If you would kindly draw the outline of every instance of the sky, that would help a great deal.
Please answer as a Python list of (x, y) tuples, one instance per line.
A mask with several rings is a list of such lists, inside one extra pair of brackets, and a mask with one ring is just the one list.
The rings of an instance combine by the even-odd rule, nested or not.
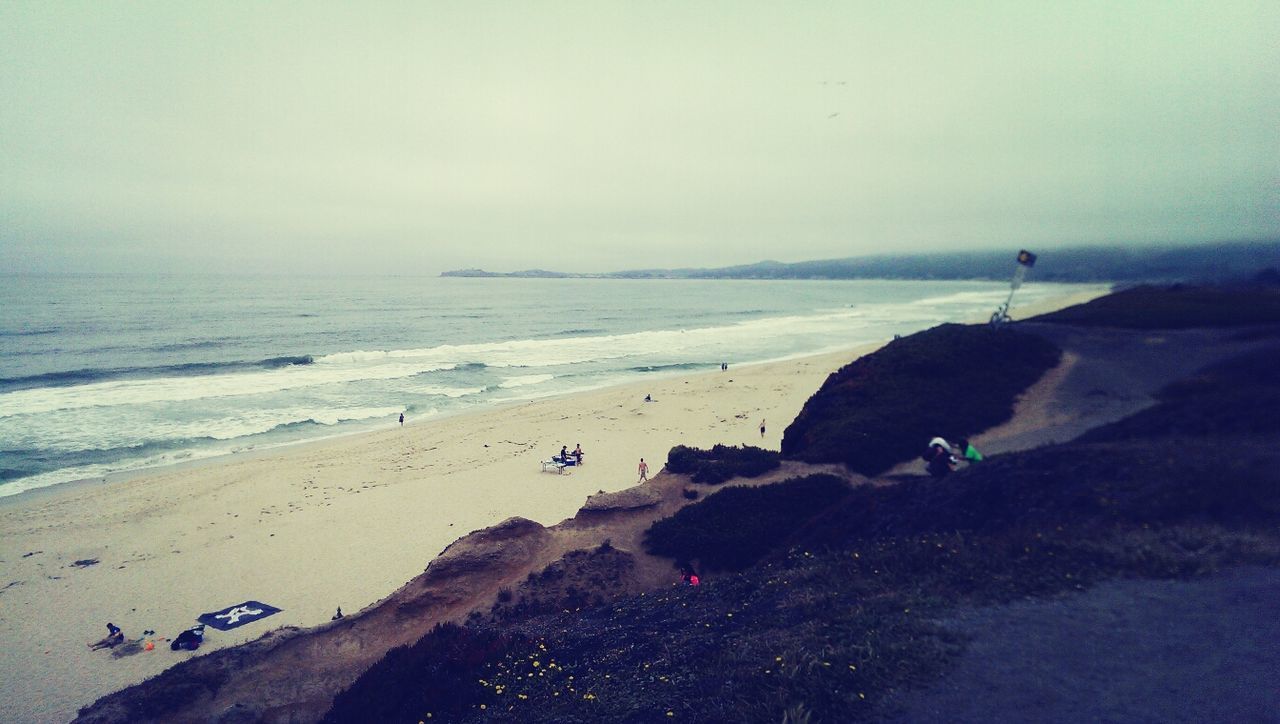
[(889, 253), (1199, 242), (1280, 237), (1280, 2), (1266, 1), (768, 2), (192, 2), (9, 0), (0, 4), (0, 271), (23, 273), (104, 271), (425, 274), (460, 268), (584, 272), (822, 259)]

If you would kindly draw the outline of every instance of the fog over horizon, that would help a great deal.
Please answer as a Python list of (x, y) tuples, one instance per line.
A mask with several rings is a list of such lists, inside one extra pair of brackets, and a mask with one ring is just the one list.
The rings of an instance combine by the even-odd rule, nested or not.
[(1134, 246), (1280, 237), (1280, 2), (910, 3), (781, 6), (761, 3), (230, 3), (12, 2), (0, 6), (0, 268), (7, 272), (217, 272), (427, 274), (458, 268), (591, 272), (803, 261), (879, 254), (1102, 245)]

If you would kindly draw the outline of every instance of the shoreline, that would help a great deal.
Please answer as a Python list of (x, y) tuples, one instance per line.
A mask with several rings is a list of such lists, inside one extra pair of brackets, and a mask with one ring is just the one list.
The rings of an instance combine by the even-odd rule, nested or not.
[[(139, 478), (163, 474), (170, 471), (193, 470), (204, 466), (265, 455), (309, 445), (324, 445), (338, 440), (382, 433), (399, 428), (394, 421), (358, 430), (336, 431), (314, 437), (274, 443), (157, 464), (119, 470), (37, 486), (12, 493), (4, 493), (4, 486), (0, 484), (0, 511), (56, 496), (68, 491), (100, 485), (117, 485)], [(662, 373), (645, 380), (610, 381), (573, 390), (498, 401), (473, 408), (447, 411), (430, 417), (406, 421), (405, 427), (442, 421), (453, 417), (494, 413), (505, 408), (550, 399), (569, 397), (614, 387), (658, 381), (672, 377), (718, 372), (710, 368), (704, 371), (681, 371)], [(1110, 285), (1098, 284), (1095, 288), (1053, 298), (1018, 308), (1020, 317), (1025, 318), (1080, 303), (1109, 293)], [(874, 344), (878, 347), (890, 341), (886, 339), (878, 343), (868, 343), (851, 347), (836, 346), (822, 350), (734, 364), (732, 369), (783, 362), (841, 352)], [(980, 324), (987, 320), (975, 318), (965, 323)], [(19, 483), (21, 477), (9, 483)], [(1056, 283), (1044, 282), (1050, 287)], [(1068, 284), (1077, 288), (1081, 284)]]
[[(2, 677), (0, 718), (10, 722), (66, 719), (102, 695), (145, 679), (188, 657), (157, 642), (156, 650), (121, 658), (84, 648), (112, 620), (133, 640), (146, 628), (168, 639), (193, 624), (196, 616), (250, 599), (283, 609), (271, 618), (227, 632), (209, 631), (200, 653), (248, 641), (281, 626), (309, 627), (327, 622), (338, 605), (351, 615), (394, 592), (459, 537), (518, 515), (550, 526), (574, 515), (590, 494), (621, 490), (635, 485), (637, 460), (643, 456), (657, 475), (672, 445), (754, 444), (777, 449), (784, 429), (828, 374), (881, 344), (796, 359), (665, 377), (548, 397), (396, 427), (150, 469), (118, 481), (95, 479), (27, 491), (0, 505), (0, 534), (6, 542), (0, 567), (0, 670), (28, 675)], [(541, 472), (539, 461), (580, 442), (586, 452), (585, 465), (564, 475)], [(769, 422), (763, 443), (757, 428), (761, 418)]]
[[(0, 718), (11, 722), (65, 719), (100, 696), (145, 679), (190, 656), (157, 644), (156, 650), (125, 657), (85, 649), (108, 620), (120, 625), (130, 640), (147, 628), (171, 639), (199, 614), (254, 599), (283, 609), (280, 614), (228, 632), (209, 631), (201, 653), (249, 641), (282, 626), (309, 627), (326, 623), (338, 605), (350, 615), (391, 595), (459, 537), (518, 515), (549, 526), (574, 516), (589, 495), (633, 487), (638, 459), (644, 456), (656, 476), (672, 445), (754, 444), (778, 450), (784, 430), (831, 372), (882, 346), (886, 341), (815, 355), (644, 380), (528, 400), (375, 430), (131, 472), (118, 482), (93, 479), (23, 492), (0, 504), (0, 534), (6, 542), (0, 570), (0, 670), (27, 674), (5, 676), (0, 687)], [(540, 471), (539, 461), (580, 442), (586, 451), (585, 465), (564, 476)], [(1053, 309), (1106, 293), (1100, 292), (1055, 299)], [(769, 423), (763, 439), (757, 428), (761, 418)]]

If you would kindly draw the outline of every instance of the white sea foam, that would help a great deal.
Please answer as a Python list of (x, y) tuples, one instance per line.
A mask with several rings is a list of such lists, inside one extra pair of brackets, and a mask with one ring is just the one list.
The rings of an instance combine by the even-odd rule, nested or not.
[(401, 379), (437, 371), (453, 370), (466, 363), (479, 363), (491, 368), (534, 368), (642, 357), (659, 353), (668, 359), (691, 356), (758, 344), (777, 345), (779, 338), (827, 334), (845, 336), (855, 334), (873, 320), (896, 321), (906, 328), (939, 316), (923, 308), (941, 306), (960, 312), (970, 306), (990, 305), (991, 292), (974, 292), (893, 305), (864, 304), (856, 308), (829, 310), (818, 314), (778, 316), (713, 327), (647, 331), (625, 334), (548, 339), (524, 339), (503, 342), (383, 351), (355, 351), (323, 356), (310, 365), (294, 365), (272, 370), (191, 376), (175, 376), (144, 380), (118, 380), (63, 387), (36, 388), (0, 394), (0, 417), (39, 414), (96, 407), (194, 401), (215, 398), (256, 395), (357, 382)]
[(42, 445), (45, 449), (58, 452), (102, 451), (136, 446), (141, 438), (153, 444), (197, 440), (231, 441), (262, 434), (285, 426), (308, 423), (332, 427), (342, 423), (380, 419), (394, 420), (403, 408), (387, 406), (350, 407), (252, 408), (237, 410), (235, 415), (193, 416), (178, 420), (159, 417), (147, 410), (89, 409), (77, 412), (77, 424), (70, 426), (54, 415), (34, 416), (11, 420), (0, 420), (0, 437), (19, 447)]
[[(512, 339), (503, 341), (382, 350), (368, 348), (317, 356), (313, 363), (203, 375), (174, 375), (150, 379), (121, 379), (0, 393), (0, 439), (6, 449), (39, 451), (55, 457), (65, 455), (68, 467), (3, 483), (0, 496), (64, 481), (287, 442), (368, 428), (383, 418), (389, 423), (409, 404), (415, 418), (455, 412), (472, 405), (533, 399), (633, 379), (642, 374), (669, 374), (728, 359), (735, 364), (792, 357), (879, 341), (942, 323), (985, 319), (1009, 294), (1005, 285), (934, 286), (935, 296), (917, 300), (896, 291), (901, 301), (881, 301), (864, 290), (842, 306), (842, 298), (821, 294), (822, 308), (807, 310), (801, 305), (778, 305), (792, 312), (760, 317), (755, 312), (704, 326), (676, 327), (678, 316), (667, 310), (665, 328), (621, 333)], [(1047, 284), (1021, 290), (1018, 299), (1027, 304), (1068, 292)], [(78, 464), (115, 455), (101, 465)], [(608, 322), (594, 322), (589, 328), (610, 328)], [(422, 335), (418, 338), (457, 339), (449, 336)], [(525, 328), (506, 319), (512, 330)]]
[(95, 407), (190, 401), (215, 398), (256, 395), (343, 383), (404, 378), (427, 372), (452, 369), (454, 364), (431, 364), (426, 362), (364, 365), (320, 364), (286, 367), (258, 372), (164, 377), (145, 380), (121, 380), (62, 387), (35, 388), (0, 394), (0, 417), (38, 414)]
[(506, 378), (498, 385), (501, 388), (506, 389), (541, 384), (555, 379), (555, 375), (549, 374), (536, 374), (532, 375), (525, 375)]
[(471, 387), (463, 388), (447, 387), (432, 385), (425, 385), (423, 386), (410, 386), (405, 388), (406, 393), (419, 394), (429, 396), (438, 396), (455, 399), (482, 393), (487, 389), (483, 387)]

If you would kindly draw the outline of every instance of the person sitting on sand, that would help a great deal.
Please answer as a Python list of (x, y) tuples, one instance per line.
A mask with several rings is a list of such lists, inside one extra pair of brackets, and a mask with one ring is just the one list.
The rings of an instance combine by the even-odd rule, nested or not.
[(961, 439), (958, 443), (957, 449), (963, 460), (970, 463), (983, 461), (984, 457), (971, 443), (968, 439)]
[(644, 402), (653, 402), (652, 398), (650, 394), (646, 394), (645, 399), (644, 397)]
[(200, 624), (179, 634), (171, 643), (170, 648), (176, 651), (182, 649), (193, 651), (199, 648), (203, 641), (204, 624)]
[(111, 648), (123, 642), (124, 638), (122, 630), (111, 622), (107, 622), (108, 635), (102, 639), (87, 646), (92, 650), (97, 650), (103, 648)]

